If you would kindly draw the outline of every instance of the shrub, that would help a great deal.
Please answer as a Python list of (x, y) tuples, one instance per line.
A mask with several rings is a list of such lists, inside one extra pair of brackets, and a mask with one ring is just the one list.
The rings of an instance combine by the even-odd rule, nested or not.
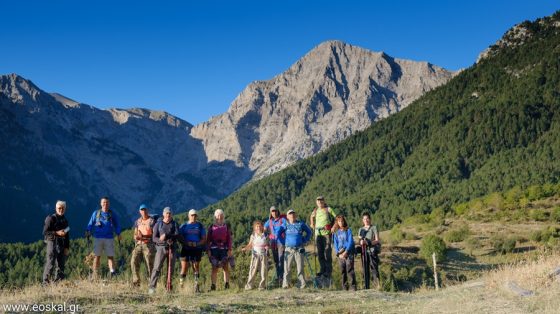
[(542, 234), (541, 231), (535, 231), (530, 234), (530, 240), (534, 241), (535, 242), (541, 242), (542, 238)]
[(552, 210), (550, 215), (550, 219), (555, 222), (560, 222), (560, 206), (558, 207), (557, 207)]
[(450, 231), (446, 233), (444, 237), (446, 241), (450, 243), (461, 242), (465, 240), (470, 234), (470, 230), (468, 226), (469, 225), (464, 225), (458, 229), (450, 230)]
[(495, 251), (500, 253), (501, 254), (505, 254), (511, 252), (515, 249), (516, 243), (516, 239), (512, 238), (511, 237), (507, 238), (501, 235), (496, 235), (491, 238), (491, 242), (493, 247)]
[(445, 259), (445, 255), (447, 248), (445, 243), (442, 238), (435, 235), (428, 235), (422, 240), (420, 250), (420, 256), (426, 260), (429, 265), (433, 265), (432, 258), (432, 254), (435, 253), (436, 259), (437, 262), (441, 262)]
[(389, 236), (389, 242), (391, 245), (395, 245), (399, 243), (403, 240), (405, 235), (404, 234), (398, 226), (394, 226), (391, 230)]
[(406, 234), (405, 232), (405, 239), (408, 240), (414, 240), (418, 239), (416, 235), (415, 234), (411, 232), (407, 232)]
[(548, 213), (540, 209), (534, 209), (530, 211), (530, 218), (536, 221), (544, 221), (548, 220)]
[(466, 241), (466, 248), (471, 256), (473, 255), (473, 251), (480, 248), (482, 246), (480, 240), (476, 237), (469, 237)]

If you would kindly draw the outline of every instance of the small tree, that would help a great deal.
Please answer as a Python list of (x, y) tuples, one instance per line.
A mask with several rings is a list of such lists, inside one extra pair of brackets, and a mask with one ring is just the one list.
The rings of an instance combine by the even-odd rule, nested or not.
[(422, 240), (421, 245), (420, 252), (420, 256), (426, 260), (429, 265), (433, 265), (432, 258), (432, 253), (435, 253), (437, 262), (441, 262), (441, 261), (445, 260), (445, 254), (447, 249), (445, 243), (442, 238), (435, 235), (428, 235)]

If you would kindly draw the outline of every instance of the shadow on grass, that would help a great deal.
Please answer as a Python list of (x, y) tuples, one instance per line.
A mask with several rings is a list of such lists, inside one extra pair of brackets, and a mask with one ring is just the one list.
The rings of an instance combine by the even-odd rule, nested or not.
[(446, 261), (442, 265), (447, 271), (460, 272), (477, 272), (490, 270), (496, 266), (495, 264), (491, 264), (481, 263), (474, 258), (474, 257), (467, 254), (458, 249), (452, 248), (447, 250), (446, 257)]

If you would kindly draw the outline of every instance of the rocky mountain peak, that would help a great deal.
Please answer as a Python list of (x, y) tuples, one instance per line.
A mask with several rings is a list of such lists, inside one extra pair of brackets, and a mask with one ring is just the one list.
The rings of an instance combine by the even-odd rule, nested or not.
[(557, 33), (560, 31), (560, 11), (557, 11), (556, 13), (550, 16), (539, 18), (532, 22), (530, 21), (525, 21), (515, 25), (511, 28), (494, 44), (490, 46), (479, 54), (476, 63), (493, 56), (500, 52), (501, 50), (509, 48), (514, 48), (524, 44), (532, 38), (540, 31), (545, 30), (550, 30)]
[(270, 80), (253, 82), (244, 89), (232, 103), (227, 112), (193, 128), (191, 135), (202, 141), (208, 159), (218, 161), (230, 160), (240, 167), (248, 167), (259, 177), (279, 170), (298, 160), (312, 155), (369, 126), (373, 122), (399, 111), (427, 91), (446, 82), (452, 77), (453, 73), (428, 63), (396, 59), (382, 52), (375, 52), (338, 41), (327, 41), (317, 46), (282, 73)]

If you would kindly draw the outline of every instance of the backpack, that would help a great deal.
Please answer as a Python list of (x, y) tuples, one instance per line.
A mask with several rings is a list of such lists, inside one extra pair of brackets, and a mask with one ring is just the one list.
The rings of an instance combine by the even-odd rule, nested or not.
[[(98, 209), (96, 215), (96, 225), (99, 225), (100, 223), (102, 209)], [(112, 227), (114, 225), (113, 220), (112, 214), (112, 210), (109, 209), (107, 212), (108, 216), (107, 219), (111, 224)]]
[[(275, 236), (273, 225), (273, 222), (272, 217), (269, 217), (269, 229), (270, 233), (269, 234), (269, 238), (272, 239), (272, 238), (270, 238), (273, 235)], [(279, 217), (280, 221), (282, 219), (287, 220), (287, 216), (284, 214), (280, 214)], [(276, 240), (276, 238), (273, 239)]]

